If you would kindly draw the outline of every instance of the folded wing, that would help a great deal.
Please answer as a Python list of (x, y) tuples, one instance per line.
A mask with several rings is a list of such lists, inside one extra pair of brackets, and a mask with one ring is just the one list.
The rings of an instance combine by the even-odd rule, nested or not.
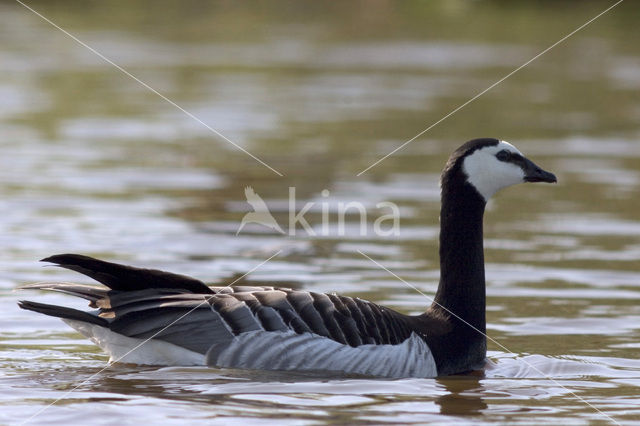
[(20, 302), (22, 308), (69, 320), (70, 324), (85, 334), (96, 333), (97, 327), (77, 327), (80, 323), (91, 324), (137, 341), (147, 339), (164, 342), (206, 356), (206, 362), (212, 366), (269, 369), (331, 370), (405, 378), (408, 372), (423, 371), (422, 377), (430, 377), (433, 372), (422, 364), (434, 365), (429, 349), (421, 338), (412, 333), (411, 318), (369, 302), (355, 298), (281, 288), (237, 286), (231, 287), (210, 287), (192, 278), (160, 271), (134, 268), (77, 255), (59, 255), (44, 259), (99, 280), (109, 288), (66, 283), (41, 283), (23, 287), (62, 292), (87, 299), (95, 311), (89, 312), (32, 302)]

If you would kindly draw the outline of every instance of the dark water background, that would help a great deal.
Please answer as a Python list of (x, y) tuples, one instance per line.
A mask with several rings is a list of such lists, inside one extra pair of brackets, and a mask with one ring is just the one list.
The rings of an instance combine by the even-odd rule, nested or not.
[[(342, 423), (530, 423), (575, 424), (640, 421), (640, 48), (639, 3), (625, 2), (365, 174), (356, 174), (609, 6), (610, 2), (375, 1), (327, 4), (304, 2), (29, 2), (31, 6), (283, 174), (278, 176), (20, 5), (9, 0), (0, 3), (0, 335), (0, 423), (19, 424), (40, 411), (31, 423), (153, 424)], [(503, 191), (490, 203), (485, 219), (489, 335), (508, 349), (489, 342), (490, 362), (484, 374), (426, 380), (382, 380), (189, 368), (156, 368), (116, 365), (102, 371), (108, 358), (58, 320), (19, 310), (15, 303), (24, 297), (81, 308), (85, 303), (60, 295), (14, 292), (16, 285), (42, 280), (85, 281), (76, 274), (42, 266), (36, 260), (57, 252), (76, 252), (193, 275), (210, 282), (227, 283), (281, 250), (280, 254), (243, 280), (363, 297), (413, 314), (422, 311), (430, 301), (359, 254), (364, 252), (431, 297), (437, 287), (438, 175), (449, 153), (466, 140), (483, 135), (506, 139), (560, 178), (557, 186), (528, 185)], [(280, 224), (288, 223), (288, 187), (295, 187), (298, 204), (315, 203), (306, 218), (318, 235), (281, 236), (255, 224), (234, 235), (248, 207), (243, 190), (250, 185), (264, 198)], [(370, 224), (380, 213), (375, 203), (391, 200), (401, 208), (400, 236), (360, 235), (358, 215), (348, 215), (344, 234), (336, 227), (337, 203), (353, 201), (366, 205)], [(323, 229), (322, 212), (326, 205), (332, 221)]]

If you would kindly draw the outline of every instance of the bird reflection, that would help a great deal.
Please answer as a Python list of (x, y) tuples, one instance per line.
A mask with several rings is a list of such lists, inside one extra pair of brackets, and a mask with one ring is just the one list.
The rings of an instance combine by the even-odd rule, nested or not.
[(449, 392), (437, 398), (435, 402), (439, 405), (441, 414), (452, 415), (473, 415), (480, 414), (489, 407), (483, 400), (481, 396), (485, 393), (485, 389), (480, 381), (485, 377), (482, 371), (476, 371), (468, 374), (444, 377), (435, 380)]

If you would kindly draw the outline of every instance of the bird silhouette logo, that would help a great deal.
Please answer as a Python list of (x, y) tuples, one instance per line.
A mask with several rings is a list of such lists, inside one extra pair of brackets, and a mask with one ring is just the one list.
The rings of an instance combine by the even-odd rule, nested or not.
[(251, 186), (246, 186), (244, 192), (248, 203), (250, 204), (254, 211), (246, 213), (242, 219), (241, 224), (236, 234), (237, 236), (247, 223), (256, 223), (265, 226), (282, 234), (285, 234), (285, 232), (276, 221), (272, 214), (270, 212), (264, 200), (255, 192)]

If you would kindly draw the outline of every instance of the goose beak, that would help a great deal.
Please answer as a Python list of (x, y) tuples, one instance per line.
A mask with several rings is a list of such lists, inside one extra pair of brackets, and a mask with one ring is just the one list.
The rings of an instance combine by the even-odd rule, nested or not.
[(555, 175), (542, 169), (530, 160), (525, 158), (523, 168), (525, 176), (524, 177), (524, 182), (539, 182), (556, 183), (557, 179)]

